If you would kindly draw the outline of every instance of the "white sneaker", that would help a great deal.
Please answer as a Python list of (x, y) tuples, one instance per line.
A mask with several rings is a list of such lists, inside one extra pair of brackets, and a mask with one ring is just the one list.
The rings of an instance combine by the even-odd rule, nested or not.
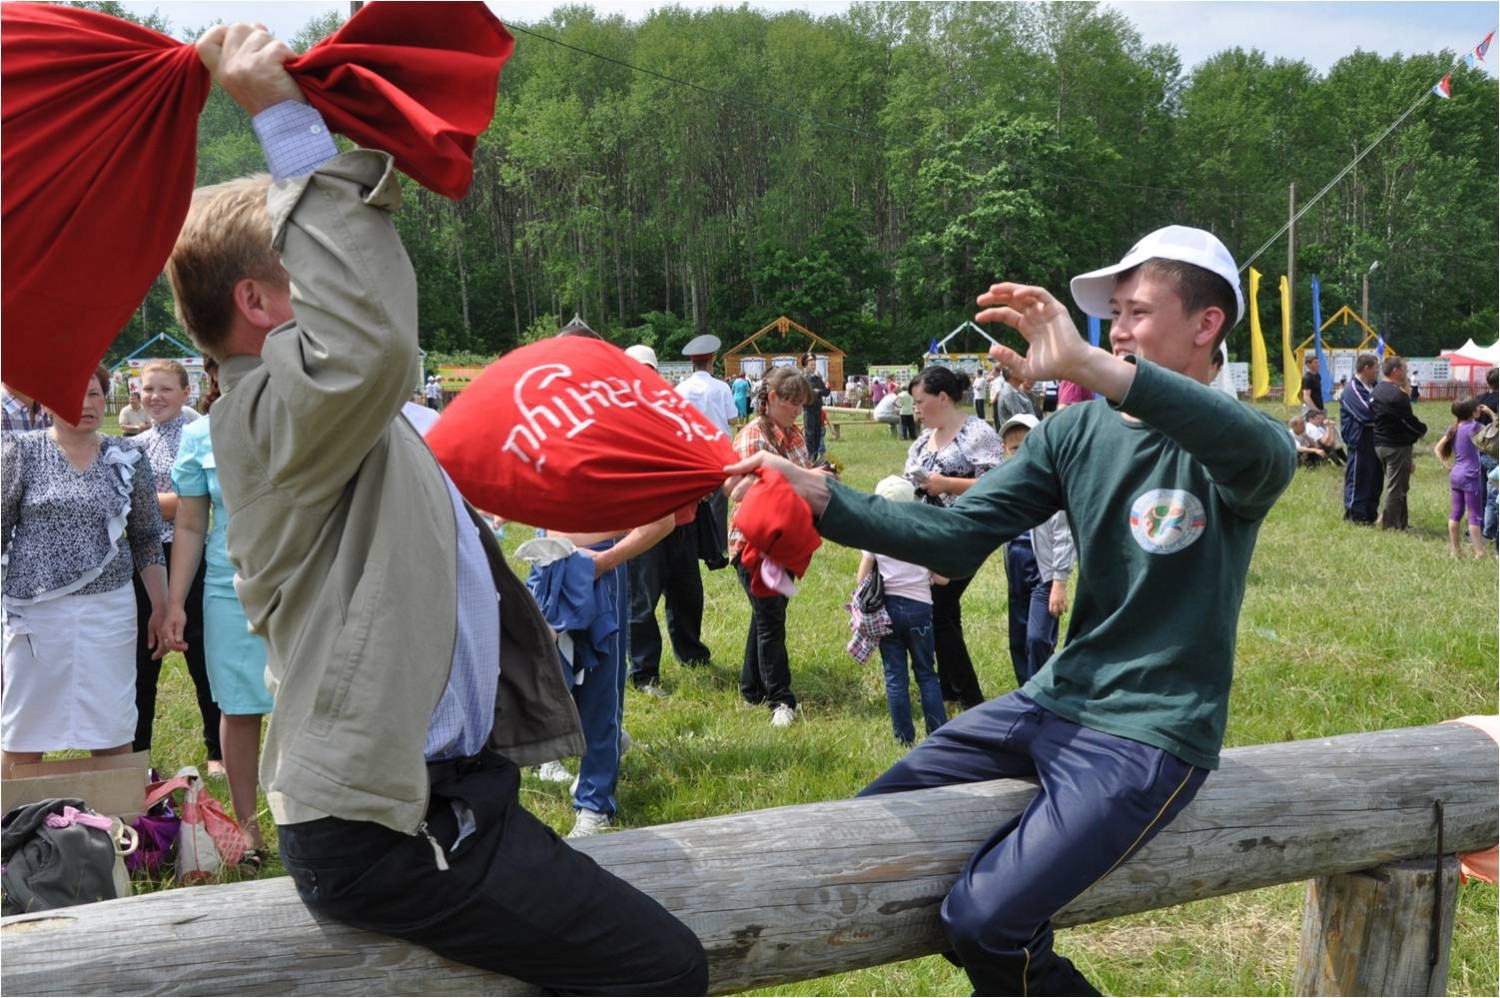
[(774, 727), (779, 728), (785, 728), (791, 726), (795, 718), (795, 709), (785, 704), (778, 704), (773, 711), (770, 724)]
[(601, 813), (586, 809), (579, 809), (574, 827), (565, 838), (572, 839), (590, 837), (612, 826), (612, 821), (611, 817)]
[(541, 780), (557, 783), (567, 782), (573, 779), (573, 775), (558, 761), (549, 761), (538, 767), (537, 774)]
[(657, 699), (665, 699), (668, 695), (659, 682), (652, 682), (641, 686), (636, 687), (637, 692), (645, 696)]

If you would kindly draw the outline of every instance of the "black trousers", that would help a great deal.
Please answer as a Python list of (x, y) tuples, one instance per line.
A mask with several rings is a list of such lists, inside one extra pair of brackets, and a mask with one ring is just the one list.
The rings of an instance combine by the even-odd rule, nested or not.
[(958, 700), (966, 709), (983, 703), (985, 699), (964, 639), (961, 603), (962, 596), (972, 581), (972, 577), (963, 579), (953, 579), (946, 585), (932, 586), (934, 631), (938, 673), (942, 684), (945, 700)]
[(752, 614), (749, 623), (742, 668), (740, 687), (743, 698), (750, 704), (763, 704), (773, 709), (779, 705), (796, 708), (796, 699), (791, 689), (791, 679), (786, 641), (786, 612), (789, 598), (783, 596), (759, 597), (752, 592), (749, 573), (736, 556), (733, 564), (751, 605)]
[[(519, 770), (502, 756), (487, 753), (470, 769), (433, 779), (427, 825), (450, 869), (438, 869), (435, 845), (423, 834), (409, 835), (372, 823), (331, 818), (279, 826), (282, 859), (303, 901), (315, 911), (363, 930), (378, 932), (423, 945), (445, 958), (514, 977), (557, 994), (626, 995), (703, 995), (708, 983), (706, 955), (695, 934), (652, 899), (570, 847), (518, 803)], [(474, 830), (455, 845), (459, 828), (455, 803), (472, 818)]]
[(685, 666), (705, 665), (711, 658), (711, 651), (701, 640), (704, 594), (698, 559), (696, 524), (691, 522), (676, 528), (658, 544), (628, 563), (630, 584), (630, 678), (635, 685), (642, 686), (659, 679), (663, 643), (656, 616), (656, 607), (665, 594), (667, 630), (674, 654)]
[(917, 430), (914, 415), (910, 414), (902, 414), (900, 417), (900, 439), (907, 440), (915, 440), (919, 434)]
[[(188, 646), (184, 654), (195, 691), (202, 724), (203, 737), (208, 760), (222, 760), (220, 737), (220, 710), (213, 698), (206, 667), (202, 614), (206, 563), (205, 559), (200, 564), (187, 596), (184, 638)], [(149, 596), (137, 573), (133, 578), (137, 606), (136, 681), (137, 728), (133, 742), (133, 752), (150, 750), (162, 659), (153, 659), (147, 632), (151, 609)], [(163, 543), (165, 558), (170, 566), (172, 543)]]

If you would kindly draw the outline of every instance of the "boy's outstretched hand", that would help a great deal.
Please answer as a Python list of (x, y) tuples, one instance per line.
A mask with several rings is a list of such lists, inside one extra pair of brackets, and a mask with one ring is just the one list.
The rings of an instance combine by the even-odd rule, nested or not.
[(994, 345), (989, 353), (1000, 365), (1015, 370), (1028, 381), (1068, 380), (1114, 401), (1122, 400), (1134, 378), (1134, 366), (1086, 342), (1080, 335), (1067, 309), (1043, 288), (1012, 283), (998, 283), (977, 298), (977, 304), (986, 307), (974, 317), (976, 322), (998, 321), (1019, 331), (1029, 346), (1024, 356), (1005, 346)]

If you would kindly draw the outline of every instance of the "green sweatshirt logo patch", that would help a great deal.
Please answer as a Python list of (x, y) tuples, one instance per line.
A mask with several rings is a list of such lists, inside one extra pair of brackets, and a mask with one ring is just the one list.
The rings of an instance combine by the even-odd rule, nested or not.
[(1205, 508), (1201, 501), (1191, 493), (1180, 490), (1155, 489), (1144, 493), (1135, 500), (1131, 508), (1130, 521), (1132, 535), (1143, 550), (1151, 554), (1171, 554), (1189, 547), (1204, 533), (1206, 526)]

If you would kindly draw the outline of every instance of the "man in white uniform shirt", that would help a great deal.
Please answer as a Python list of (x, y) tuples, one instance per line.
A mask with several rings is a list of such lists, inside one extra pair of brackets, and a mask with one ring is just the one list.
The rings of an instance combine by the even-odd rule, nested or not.
[(682, 351), (683, 355), (689, 358), (693, 366), (693, 374), (675, 386), (678, 393), (693, 404), (732, 440), (734, 435), (729, 422), (737, 416), (732, 390), (726, 383), (715, 378), (712, 373), (714, 362), (722, 341), (710, 334), (705, 334), (692, 339)]
[[(695, 406), (732, 441), (735, 436), (730, 423), (739, 414), (729, 385), (713, 376), (712, 372), (717, 353), (721, 346), (719, 338), (710, 334), (703, 334), (690, 341), (682, 350), (683, 356), (689, 357), (694, 373), (676, 386), (677, 392)], [(699, 539), (709, 533), (702, 521), (707, 517), (713, 521), (715, 537), (723, 539), (720, 551), (698, 549), (698, 557), (712, 569), (727, 567), (728, 517), (728, 499), (720, 490), (715, 490), (698, 506)]]

